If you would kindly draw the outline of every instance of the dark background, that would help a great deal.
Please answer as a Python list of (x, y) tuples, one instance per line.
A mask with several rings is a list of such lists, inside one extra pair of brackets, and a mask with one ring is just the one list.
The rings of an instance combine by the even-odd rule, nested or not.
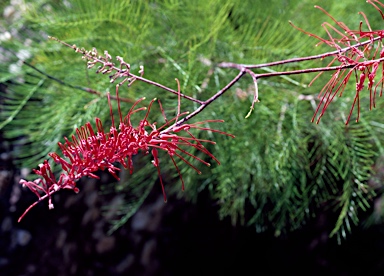
[(12, 142), (1, 139), (0, 182), (0, 275), (220, 275), (232, 273), (236, 275), (271, 275), (275, 273), (314, 275), (384, 275), (384, 251), (383, 227), (379, 225), (364, 229), (355, 227), (351, 235), (338, 246), (336, 239), (330, 239), (329, 234), (335, 222), (331, 212), (321, 213), (301, 229), (278, 237), (269, 232), (257, 233), (253, 227), (233, 226), (229, 219), (219, 220), (216, 207), (206, 192), (201, 192), (196, 205), (171, 196), (165, 204), (158, 184), (153, 189), (141, 208), (124, 226), (111, 235), (107, 234), (109, 228), (108, 215), (102, 215), (101, 206), (119, 201), (119, 194), (112, 198), (99, 194), (99, 187), (111, 180), (108, 176), (102, 176), (100, 181), (85, 179), (78, 184), (81, 190), (77, 195), (70, 191), (61, 193), (54, 196), (55, 210), (48, 210), (46, 201), (39, 204), (18, 224), (17, 218), (35, 199), (32, 193), (22, 189), (18, 182), (21, 170), (13, 165), (11, 153)]

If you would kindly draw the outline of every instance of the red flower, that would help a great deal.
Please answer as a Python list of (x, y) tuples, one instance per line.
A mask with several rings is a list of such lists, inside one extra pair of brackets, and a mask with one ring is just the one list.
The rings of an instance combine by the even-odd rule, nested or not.
[[(153, 159), (152, 163), (157, 169), (165, 200), (166, 196), (163, 182), (160, 173), (160, 164), (158, 150), (163, 150), (170, 156), (182, 182), (182, 189), (184, 189), (184, 181), (173, 157), (177, 156), (199, 173), (202, 173), (183, 156), (188, 156), (208, 166), (210, 164), (180, 147), (192, 147), (206, 154), (220, 164), (218, 160), (201, 143), (214, 143), (214, 141), (198, 139), (190, 132), (191, 128), (216, 132), (233, 137), (233, 135), (217, 130), (198, 126), (204, 123), (213, 122), (224, 122), (220, 120), (208, 120), (191, 124), (177, 124), (180, 114), (171, 120), (167, 120), (164, 116), (166, 123), (161, 128), (156, 128), (156, 123), (149, 123), (148, 118), (151, 107), (156, 99), (152, 100), (147, 108), (135, 108), (144, 98), (140, 99), (133, 104), (127, 115), (123, 118), (120, 108), (119, 98), (116, 90), (120, 123), (118, 129), (115, 126), (110, 96), (108, 96), (112, 125), (109, 132), (105, 133), (100, 119), (96, 117), (96, 132), (89, 122), (76, 130), (76, 135), (72, 136), (71, 141), (65, 137), (63, 143), (58, 143), (64, 158), (53, 152), (48, 155), (58, 164), (61, 165), (62, 171), (57, 181), (47, 160), (39, 165), (40, 169), (33, 171), (41, 177), (33, 181), (20, 180), (20, 184), (29, 188), (39, 198), (20, 216), (19, 221), (24, 217), (29, 210), (39, 202), (47, 198), (49, 199), (49, 209), (53, 208), (51, 195), (62, 189), (73, 189), (76, 193), (80, 190), (76, 187), (77, 180), (84, 176), (99, 178), (94, 172), (106, 169), (119, 181), (117, 173), (120, 169), (113, 164), (120, 163), (133, 174), (133, 167), (132, 157), (141, 151), (145, 154), (151, 152)], [(131, 122), (131, 114), (147, 109), (145, 116), (135, 128)], [(175, 125), (171, 128), (170, 123), (176, 121)], [(179, 133), (187, 133), (185, 137)]]

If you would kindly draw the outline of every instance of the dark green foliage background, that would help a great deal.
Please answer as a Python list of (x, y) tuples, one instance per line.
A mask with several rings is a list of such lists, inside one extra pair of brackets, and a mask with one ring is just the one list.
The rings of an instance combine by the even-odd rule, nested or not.
[[(251, 64), (256, 64), (321, 53), (331, 50), (324, 46), (314, 47), (317, 41), (291, 27), (287, 20), (310, 32), (325, 35), (320, 25), (324, 21), (332, 22), (323, 12), (313, 8), (314, 4), (320, 5), (352, 29), (357, 29), (362, 18), (358, 11), (366, 13), (373, 28), (380, 28), (382, 21), (380, 14), (363, 0), (329, 1), (298, 0), (292, 1), (217, 1), (195, 0), (143, 1), (72, 0), (68, 1), (35, 1), (25, 4), (20, 20), (14, 21), (3, 18), (1, 25), (4, 30), (15, 30), (12, 39), (1, 41), (0, 47), (8, 54), (0, 66), (0, 81), (8, 86), (1, 105), (1, 128), (8, 139), (23, 139), (24, 143), (15, 154), (21, 166), (33, 168), (52, 151), (58, 151), (57, 142), (72, 134), (76, 128), (97, 117), (101, 118), (106, 127), (109, 123), (109, 111), (106, 98), (93, 95), (71, 86), (88, 87), (101, 92), (114, 91), (114, 84), (110, 84), (108, 77), (95, 74), (93, 70), (88, 70), (80, 55), (56, 42), (47, 39), (48, 35), (87, 49), (95, 47), (101, 52), (107, 50), (113, 56), (123, 56), (135, 73), (144, 64), (146, 78), (176, 89), (175, 77), (180, 80), (182, 92), (200, 99), (207, 99), (225, 85), (238, 73), (234, 70), (214, 68), (215, 63), (224, 61)], [(276, 235), (299, 228), (324, 208), (331, 208), (338, 217), (332, 234), (344, 238), (353, 225), (359, 224), (359, 213), (372, 207), (374, 198), (380, 198), (381, 182), (374, 179), (381, 165), (383, 121), (382, 99), (378, 99), (378, 108), (368, 112), (368, 93), (363, 97), (360, 123), (344, 124), (354, 96), (353, 83), (330, 107), (319, 125), (310, 122), (314, 112), (313, 102), (299, 99), (299, 95), (316, 95), (328, 80), (326, 73), (309, 88), (305, 87), (315, 75), (310, 74), (292, 77), (264, 79), (259, 84), (260, 100), (251, 117), (245, 120), (253, 96), (250, 92), (246, 98), (240, 97), (238, 91), (253, 91), (251, 77), (245, 77), (195, 119), (225, 119), (225, 124), (212, 124), (208, 126), (236, 135), (235, 139), (212, 133), (199, 133), (199, 137), (213, 139), (217, 144), (209, 149), (221, 162), (220, 166), (213, 164), (209, 169), (197, 164), (204, 174), (198, 175), (185, 164), (179, 162), (186, 184), (186, 191), (179, 195), (194, 200), (200, 191), (208, 189), (213, 199), (219, 204), (221, 217), (231, 216), (233, 223), (247, 223), (258, 231), (273, 229)], [(122, 174), (122, 180), (110, 187), (101, 187), (104, 192), (124, 193), (126, 200), (117, 213), (112, 229), (120, 226), (136, 211), (157, 179), (156, 169), (151, 165), (149, 155), (135, 159), (136, 167), (133, 175)], [(175, 115), (177, 100), (174, 95), (137, 81), (131, 88), (120, 88), (120, 96), (134, 100), (141, 97), (162, 99), (168, 119)], [(161, 161), (167, 193), (180, 193), (180, 184), (176, 171), (168, 157), (163, 153)], [(329, 60), (299, 63), (259, 70), (288, 70), (323, 66)], [(26, 61), (45, 73), (41, 74), (32, 68), (18, 63), (18, 57), (25, 52), (30, 53)], [(192, 111), (197, 106), (183, 99), (182, 110)], [(153, 120), (163, 121), (157, 106), (151, 114)], [(214, 70), (205, 89), (202, 85), (212, 65)], [(381, 209), (374, 219), (370, 222), (381, 222)], [(19, 71), (9, 72), (11, 64), (18, 65)], [(129, 110), (130, 104), (123, 103), (123, 110)], [(50, 79), (46, 74), (60, 80), (66, 84)]]

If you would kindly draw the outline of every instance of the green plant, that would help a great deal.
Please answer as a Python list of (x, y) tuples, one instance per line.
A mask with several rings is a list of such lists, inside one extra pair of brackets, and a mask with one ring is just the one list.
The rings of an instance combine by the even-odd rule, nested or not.
[[(122, 78), (122, 82), (130, 84), (135, 81), (135, 95), (158, 95), (158, 88), (172, 93), (163, 103), (154, 121), (167, 117), (163, 114), (178, 102), (174, 124), (167, 124), (162, 132), (184, 130), (197, 123), (185, 124), (214, 101), (216, 106), (211, 108), (211, 118), (224, 118), (227, 123), (221, 126), (220, 133), (236, 133), (236, 139), (221, 139), (213, 131), (190, 136), (197, 141), (216, 140), (217, 144), (209, 146), (209, 150), (226, 165), (212, 169), (212, 175), (203, 172), (201, 178), (185, 174), (184, 182), (190, 185), (184, 196), (194, 198), (197, 190), (208, 189), (221, 206), (220, 214), (251, 224), (261, 231), (268, 227), (274, 228), (277, 234), (300, 227), (325, 203), (329, 206), (335, 206), (339, 214), (333, 234), (345, 237), (351, 223), (358, 224), (358, 211), (370, 208), (377, 187), (368, 185), (377, 153), (382, 151), (380, 133), (381, 125), (376, 121), (380, 116), (380, 111), (370, 114), (359, 110), (360, 102), (368, 102), (360, 95), (365, 81), (368, 85), (370, 106), (374, 108), (376, 101), (376, 87), (372, 83), (377, 75), (378, 84), (382, 84), (382, 74), (378, 75), (379, 66), (382, 62), (382, 32), (374, 30), (365, 19), (366, 30), (349, 28), (330, 17), (336, 26), (327, 23), (323, 25), (327, 39), (305, 32), (309, 36), (321, 39), (319, 48), (333, 46), (335, 51), (299, 58), (285, 59), (295, 51), (311, 52), (305, 39), (299, 43), (290, 37), (295, 29), (282, 36), (280, 29), (284, 24), (277, 21), (250, 20), (258, 17), (248, 12), (253, 3), (240, 4), (204, 2), (189, 4), (181, 9), (178, 2), (127, 5), (123, 2), (107, 5), (102, 0), (94, 7), (80, 5), (82, 1), (74, 1), (73, 5), (86, 13), (81, 22), (78, 15), (72, 14), (73, 20), (64, 21), (65, 15), (55, 17), (55, 24), (47, 25), (53, 18), (31, 18), (40, 27), (68, 42), (80, 41), (81, 32), (89, 27), (94, 31), (111, 28), (117, 31), (108, 37), (91, 35), (86, 39), (102, 48), (105, 42), (113, 42), (115, 51), (123, 49), (135, 60), (129, 64), (118, 58), (120, 68), (111, 63), (108, 52), (102, 59), (94, 52), (67, 45), (85, 56), (89, 67), (101, 62), (100, 73), (112, 73), (111, 80)], [(107, 116), (102, 99), (105, 93), (98, 91), (103, 82), (88, 73), (71, 72), (75, 66), (71, 55), (58, 53), (57, 45), (45, 44), (45, 53), (32, 62), (24, 62), (31, 70), (21, 86), (13, 86), (12, 101), (19, 102), (16, 109), (6, 104), (8, 117), (4, 124), (15, 128), (7, 134), (14, 137), (25, 134), (48, 145), (47, 151), (28, 152), (29, 162), (41, 159), (44, 154), (54, 150), (59, 139), (89, 121), (93, 114), (103, 117)], [(329, 117), (318, 125), (310, 124), (305, 117), (316, 103), (316, 97), (303, 93), (302, 83), (309, 82), (305, 75), (314, 72), (335, 71), (324, 89), (313, 85), (311, 90), (321, 91), (315, 115), (320, 111), (317, 121), (324, 116)], [(128, 214), (117, 221), (113, 229), (125, 222), (141, 202), (151, 178), (143, 180), (144, 168), (131, 181), (134, 188), (124, 187), (132, 197), (127, 199)], [(59, 100), (61, 105), (54, 109), (55, 117), (50, 110), (43, 110), (38, 122), (44, 122), (43, 130), (29, 127), (30, 133), (17, 127), (22, 121), (13, 119), (19, 112), (44, 107)], [(184, 40), (179, 37), (192, 25), (182, 21), (193, 17), (196, 11), (208, 13), (200, 32)], [(124, 22), (140, 47), (121, 47), (123, 36), (118, 28)], [(150, 79), (168, 80), (175, 74), (180, 75), (181, 87), (177, 91)], [(262, 98), (262, 102), (245, 121), (243, 112), (250, 91), (253, 96), (251, 107)], [(61, 65), (48, 74), (36, 66), (43, 61), (56, 60)], [(131, 73), (136, 70), (143, 72), (139, 60), (150, 60), (151, 70), (146, 70), (147, 78)], [(36, 102), (28, 102), (48, 79), (53, 80)], [(353, 98), (346, 96), (344, 90), (352, 89), (348, 81), (354, 73), (356, 78)], [(63, 26), (70, 27), (72, 39), (56, 34)], [(356, 120), (362, 115), (359, 124), (348, 125), (356, 105), (358, 106)], [(327, 56), (333, 59), (318, 68), (309, 62), (319, 59), (321, 63)], [(238, 81), (246, 75), (251, 76), (250, 90)], [(335, 107), (329, 104), (342, 92), (345, 100)], [(190, 15), (170, 19), (175, 9)], [(184, 169), (171, 158), (178, 175), (184, 174)], [(240, 70), (233, 76), (223, 73), (228, 67)], [(135, 97), (131, 88), (122, 100), (129, 101)], [(203, 100), (198, 99), (209, 90), (219, 91)], [(69, 108), (80, 103), (87, 108), (81, 112)], [(277, 62), (259, 62), (276, 56), (284, 58)], [(24, 89), (31, 83), (30, 93), (17, 93), (17, 89)], [(77, 88), (84, 96), (67, 97)], [(191, 113), (178, 120), (182, 110), (191, 110)], [(299, 1), (292, 4), (292, 13), (302, 5)], [(153, 18), (165, 19), (165, 24), (156, 25)], [(304, 75), (300, 81), (287, 76), (294, 74)], [(279, 82), (263, 81), (269, 77), (280, 77)], [(177, 41), (185, 41), (182, 48), (188, 49), (184, 52), (178, 47)], [(367, 1), (380, 11), (378, 1)], [(129, 9), (130, 18), (123, 18), (124, 9)], [(172, 33), (165, 38), (149, 34)], [(166, 40), (167, 50), (152, 45), (161, 45)], [(247, 214), (244, 206), (251, 206), (252, 214)], [(227, 96), (229, 88), (236, 89), (232, 96)], [(260, 30), (256, 37), (253, 33), (256, 24)], [(262, 96), (257, 92), (261, 84), (263, 91)], [(62, 92), (51, 91), (58, 85)], [(216, 62), (230, 59), (238, 62)], [(175, 96), (186, 99), (181, 103)], [(50, 142), (44, 141), (45, 137), (51, 137)], [(291, 40), (294, 51), (288, 47)], [(352, 106), (347, 117), (348, 106)], [(181, 57), (175, 61), (178, 52)], [(208, 124), (203, 130), (210, 129)], [(135, 26), (140, 26), (140, 33)]]

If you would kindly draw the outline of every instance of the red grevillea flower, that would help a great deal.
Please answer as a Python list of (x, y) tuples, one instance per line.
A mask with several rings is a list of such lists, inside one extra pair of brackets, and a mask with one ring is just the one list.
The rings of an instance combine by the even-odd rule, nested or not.
[[(166, 123), (157, 129), (156, 124), (148, 122), (148, 116), (152, 105), (157, 99), (150, 101), (148, 108), (144, 107), (137, 108), (138, 104), (146, 98), (141, 98), (133, 104), (125, 117), (122, 116), (117, 88), (116, 94), (118, 102), (119, 125), (117, 129), (114, 120), (110, 96), (108, 92), (108, 100), (112, 122), (109, 132), (105, 132), (100, 119), (96, 117), (96, 131), (89, 122), (76, 130), (76, 135), (72, 136), (70, 141), (66, 136), (63, 143), (58, 143), (64, 158), (53, 152), (48, 155), (63, 168), (58, 180), (54, 175), (47, 159), (34, 172), (41, 177), (33, 181), (20, 180), (20, 184), (27, 187), (36, 194), (38, 200), (28, 207), (20, 217), (19, 221), (25, 216), (27, 212), (39, 202), (48, 198), (50, 209), (54, 208), (51, 195), (62, 189), (70, 189), (77, 193), (79, 190), (76, 186), (76, 181), (85, 176), (93, 178), (99, 178), (94, 172), (106, 169), (119, 181), (117, 173), (120, 169), (113, 164), (120, 163), (133, 174), (133, 167), (132, 157), (140, 152), (146, 154), (151, 153), (153, 157), (152, 163), (157, 169), (165, 201), (166, 197), (164, 186), (160, 173), (160, 164), (157, 150), (164, 150), (171, 159), (179, 175), (184, 190), (184, 182), (174, 157), (178, 157), (199, 173), (202, 173), (184, 157), (188, 156), (208, 166), (211, 165), (183, 148), (192, 147), (206, 154), (220, 164), (218, 160), (201, 143), (214, 143), (214, 141), (198, 139), (188, 130), (192, 128), (220, 133), (232, 137), (233, 135), (217, 130), (203, 127), (199, 125), (210, 122), (224, 122), (220, 120), (210, 120), (189, 124), (178, 124), (179, 117), (187, 113), (180, 114), (180, 97), (178, 104), (178, 115), (174, 118), (167, 121), (162, 110)], [(148, 110), (137, 126), (133, 126), (131, 122), (131, 115), (142, 110)], [(172, 127), (170, 123), (175, 123)]]
[[(330, 79), (323, 88), (318, 95), (320, 102), (311, 121), (318, 123), (331, 103), (337, 96), (341, 97), (346, 87), (352, 76), (355, 83), (355, 93), (352, 104), (346, 123), (347, 125), (352, 117), (353, 110), (357, 105), (357, 112), (356, 123), (359, 119), (360, 113), (360, 96), (365, 86), (369, 92), (370, 100), (370, 109), (374, 108), (377, 94), (379, 89), (381, 97), (384, 89), (384, 47), (382, 41), (384, 34), (384, 30), (372, 30), (366, 15), (362, 12), (358, 13), (364, 17), (367, 31), (362, 31), (363, 22), (360, 22), (359, 30), (352, 30), (345, 24), (337, 20), (321, 7), (314, 6), (322, 11), (333, 21), (334, 25), (326, 22), (322, 25), (329, 39), (322, 38), (316, 35), (303, 30), (291, 24), (294, 27), (308, 35), (321, 41), (316, 45), (325, 44), (337, 50), (337, 54), (332, 54), (334, 57), (327, 67), (331, 69), (335, 70)], [(384, 20), (384, 14), (381, 8), (384, 8), (384, 4), (377, 0), (366, 1), (379, 11)], [(322, 70), (312, 81), (309, 86), (321, 75), (328, 70)], [(332, 67), (335, 63), (339, 63), (339, 66)]]

